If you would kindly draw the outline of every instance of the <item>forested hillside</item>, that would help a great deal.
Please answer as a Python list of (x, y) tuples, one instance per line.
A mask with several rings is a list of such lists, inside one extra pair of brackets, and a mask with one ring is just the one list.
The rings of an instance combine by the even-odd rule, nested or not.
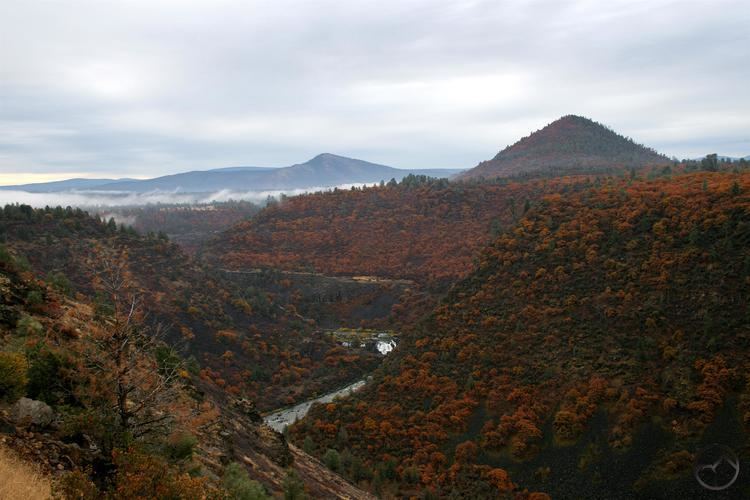
[(49, 284), (35, 278), (23, 257), (0, 246), (0, 461), (4, 498), (47, 498), (51, 488), (56, 498), (82, 499), (185, 498), (249, 498), (261, 500), (284, 494), (300, 497), (305, 491), (314, 497), (342, 496), (364, 499), (370, 496), (354, 488), (294, 447), (288, 447), (283, 437), (264, 426), (252, 402), (223, 393), (213, 383), (190, 373), (189, 367), (162, 335), (161, 326), (148, 322), (140, 294), (125, 261), (100, 253), (92, 265), (97, 271), (92, 284), (98, 295), (93, 303), (79, 294), (75, 299), (67, 296), (60, 278)]
[[(258, 412), (237, 398), (249, 397), (261, 411), (295, 403), (366, 377), (384, 359), (376, 353), (335, 341), (327, 332), (342, 326), (384, 325), (401, 333), (398, 346), (359, 394), (314, 408), (290, 433), (297, 445), (361, 487), (385, 497), (610, 498), (619, 490), (628, 498), (670, 498), (676, 491), (686, 498), (696, 492), (691, 470), (694, 454), (711, 441), (738, 443), (737, 452), (746, 458), (750, 415), (749, 357), (750, 341), (750, 173), (689, 171), (703, 166), (696, 163), (609, 176), (586, 175), (488, 183), (457, 183), (412, 176), (399, 183), (283, 199), (217, 238), (196, 262), (162, 235), (147, 234), (70, 209), (7, 205), (0, 213), (0, 230), (11, 283), (37, 283), (5, 295), (11, 299), (1, 352), (21, 352), (30, 370), (36, 362), (31, 334), (47, 339), (94, 337), (116, 312), (102, 285), (107, 263), (119, 263), (130, 290), (140, 298), (137, 318), (148, 330), (165, 332), (161, 355), (140, 358), (140, 368), (180, 361), (179, 391), (184, 415), (220, 415), (220, 425), (205, 434), (188, 419), (163, 436), (188, 432), (201, 438), (194, 449), (204, 468), (218, 478), (228, 457), (252, 458), (251, 477), (279, 493), (290, 459), (303, 482), (323, 496), (351, 488), (334, 476), (324, 476), (320, 464), (267, 429), (241, 433), (242, 428), (260, 429)], [(44, 356), (38, 376), (56, 379), (47, 395), (43, 383), (20, 382), (23, 394), (49, 402), (58, 411), (74, 403), (72, 425), (87, 416), (93, 402), (64, 399), (81, 380), (68, 381), (68, 348)], [(180, 478), (195, 462), (156, 457)], [(18, 321), (31, 315), (43, 327), (31, 333)], [(107, 440), (106, 425), (90, 419), (85, 423)], [(221, 488), (210, 474), (194, 487)], [(239, 432), (230, 448), (220, 432)], [(90, 474), (99, 489), (113, 485)], [(23, 454), (29, 437), (14, 441)]]
[[(28, 263), (30, 268), (70, 296), (80, 293), (94, 301), (99, 300), (92, 285), (96, 271), (93, 263), (104, 257), (126, 261), (135, 287), (141, 292), (149, 321), (166, 325), (169, 341), (176, 346), (180, 346), (191, 370), (234, 395), (243, 395), (254, 399), (262, 410), (268, 410), (303, 400), (332, 387), (343, 386), (360, 377), (380, 361), (375, 354), (341, 347), (325, 336), (315, 334), (314, 321), (298, 314), (293, 303), (278, 300), (266, 288), (236, 285), (219, 273), (196, 264), (184, 254), (178, 246), (157, 235), (140, 236), (132, 230), (117, 226), (114, 221), (100, 221), (77, 209), (33, 209), (27, 206), (8, 205), (0, 213), (0, 240)], [(282, 282), (276, 287), (283, 289), (286, 284)], [(271, 276), (267, 281), (281, 281)]]
[[(597, 186), (580, 183), (541, 198), (514, 226), (502, 232), (480, 256), (477, 270), (452, 289), (435, 311), (402, 336), (402, 343), (363, 391), (350, 398), (314, 408), (308, 418), (292, 429), (293, 439), (321, 456), (341, 456), (340, 462), (331, 461), (342, 473), (385, 496), (514, 497), (528, 490), (545, 492), (553, 498), (702, 498), (702, 491), (692, 476), (694, 453), (712, 442), (732, 443), (747, 461), (750, 408), (750, 174), (700, 173), (653, 180), (609, 178)], [(750, 495), (750, 483), (745, 475), (724, 498)]]
[(655, 151), (618, 134), (603, 125), (581, 116), (567, 115), (502, 150), (492, 159), (481, 163), (477, 166), (458, 175), (459, 180), (482, 179), (491, 179), (501, 177), (552, 175), (566, 175), (586, 173), (617, 173), (628, 169), (669, 164), (671, 160)]
[(562, 192), (579, 183), (592, 182), (587, 176), (541, 180), (532, 182), (464, 185), (424, 177), (410, 176), (400, 183), (390, 183), (384, 186), (319, 193), (285, 199), (268, 207), (252, 218), (236, 225), (208, 244), (202, 255), (209, 260), (232, 269), (270, 267), (335, 275), (368, 275), (415, 280), (422, 284), (447, 284), (469, 273), (481, 248), (504, 227), (517, 221), (539, 197), (547, 193)]
[(247, 201), (230, 201), (196, 205), (178, 204), (163, 204), (132, 207), (115, 207), (97, 210), (103, 219), (114, 217), (117, 223), (132, 227), (142, 234), (155, 233), (162, 233), (167, 235), (170, 241), (176, 243), (188, 254), (194, 254), (202, 244), (216, 234), (257, 213), (262, 207)]

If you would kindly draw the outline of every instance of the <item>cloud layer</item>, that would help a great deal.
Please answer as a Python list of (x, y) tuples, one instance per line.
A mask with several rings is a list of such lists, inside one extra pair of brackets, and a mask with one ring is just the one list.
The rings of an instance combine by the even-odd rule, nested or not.
[(399, 167), (470, 167), (563, 114), (583, 114), (672, 156), (691, 157), (711, 152), (739, 156), (750, 154), (750, 31), (750, 3), (744, 0), (702, 2), (661, 0), (563, 1), (443, 1), (439, 0), (359, 1), (137, 0), (111, 2), (103, 0), (7, 0), (0, 17), (0, 174), (17, 175), (82, 173), (92, 176), (154, 176), (192, 169), (239, 165), (290, 165), (326, 151)]
[(37, 208), (61, 206), (92, 208), (165, 204), (208, 204), (216, 202), (239, 201), (248, 201), (263, 205), (270, 197), (279, 200), (281, 195), (294, 196), (308, 193), (341, 189), (347, 190), (353, 187), (359, 188), (371, 184), (358, 183), (324, 187), (313, 187), (302, 189), (242, 191), (223, 190), (206, 193), (191, 193), (157, 190), (141, 193), (125, 191), (78, 191), (74, 190), (54, 192), (36, 193), (12, 190), (0, 190), (0, 198), (3, 204), (26, 204)]

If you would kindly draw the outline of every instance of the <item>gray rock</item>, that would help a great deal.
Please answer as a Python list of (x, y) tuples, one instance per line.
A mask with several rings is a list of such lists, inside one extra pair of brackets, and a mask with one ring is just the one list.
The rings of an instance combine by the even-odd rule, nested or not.
[(18, 424), (31, 424), (40, 427), (44, 427), (50, 425), (54, 418), (54, 412), (46, 403), (39, 401), (23, 397), (16, 402), (11, 409), (10, 415), (12, 420)]

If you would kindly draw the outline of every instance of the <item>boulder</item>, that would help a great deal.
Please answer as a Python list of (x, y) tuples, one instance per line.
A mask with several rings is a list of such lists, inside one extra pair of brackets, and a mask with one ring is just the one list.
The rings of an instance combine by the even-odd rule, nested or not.
[(51, 424), (54, 418), (54, 411), (44, 402), (23, 397), (16, 402), (11, 409), (10, 417), (16, 423), (22, 425), (34, 425), (40, 427), (45, 427)]

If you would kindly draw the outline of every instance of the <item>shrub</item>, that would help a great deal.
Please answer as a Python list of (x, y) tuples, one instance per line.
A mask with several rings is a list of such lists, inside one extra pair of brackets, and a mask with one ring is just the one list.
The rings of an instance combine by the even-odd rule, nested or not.
[(176, 461), (186, 460), (192, 457), (195, 447), (198, 442), (197, 438), (191, 434), (186, 432), (173, 434), (169, 439), (166, 446), (166, 453), (169, 458)]
[(24, 316), (17, 322), (16, 329), (16, 333), (22, 336), (37, 336), (42, 334), (44, 329), (40, 322), (30, 316)]
[(418, 484), (420, 477), (419, 471), (416, 467), (408, 467), (404, 470), (403, 477), (405, 481), (409, 484)]
[(353, 456), (350, 468), (349, 476), (356, 482), (367, 479), (368, 480), (372, 478), (372, 471), (366, 467), (362, 461), (359, 457)]
[(27, 272), (31, 271), (31, 266), (26, 256), (22, 255), (17, 255), (14, 260), (14, 264), (15, 268), (22, 272)]
[(306, 453), (311, 454), (313, 454), (315, 447), (315, 445), (311, 437), (309, 435), (305, 437), (303, 444), (303, 449)]
[(340, 455), (340, 471), (349, 471), (352, 465), (354, 457), (348, 449), (344, 449)]
[(30, 266), (28, 260), (23, 256), (14, 256), (4, 245), (0, 245), (0, 267), (13, 270), (22, 271), (30, 271)]
[(381, 477), (391, 481), (396, 478), (396, 463), (395, 459), (391, 458), (386, 461), (378, 465), (377, 471)]
[(271, 498), (266, 493), (262, 485), (255, 481), (251, 480), (245, 468), (239, 463), (233, 462), (226, 467), (222, 478), (222, 484), (233, 500), (263, 500)]
[(28, 363), (25, 356), (21, 353), (13, 352), (0, 352), (0, 399), (7, 401), (15, 401), (24, 394), (26, 385), (28, 381), (27, 376)]
[(27, 351), (29, 366), (27, 372), (28, 381), (27, 386), (27, 393), (30, 398), (41, 400), (52, 405), (63, 403), (72, 392), (69, 381), (61, 372), (64, 364), (57, 355), (42, 345), (37, 344), (37, 348)]
[(0, 264), (1, 264), (8, 268), (13, 268), (14, 264), (14, 259), (12, 255), (4, 245), (0, 245)]
[(199, 375), (200, 371), (200, 364), (192, 354), (185, 362), (185, 367), (190, 374), (195, 376)]
[(41, 305), (44, 301), (43, 295), (42, 295), (41, 291), (37, 290), (32, 290), (28, 292), (26, 297), (26, 301), (28, 305), (33, 307)]
[(193, 478), (186, 474), (172, 469), (157, 457), (131, 449), (125, 452), (117, 450), (113, 455), (115, 465), (117, 469), (113, 490), (109, 497), (113, 500), (121, 500), (137, 498), (207, 498), (210, 493), (206, 478)]
[(101, 292), (96, 292), (94, 300), (95, 316), (99, 319), (105, 318), (113, 315), (115, 310), (113, 305), (107, 297)]
[(56, 481), (53, 486), (53, 498), (58, 499), (95, 500), (101, 497), (100, 492), (86, 474), (78, 470), (65, 474)]
[(336, 450), (332, 449), (328, 449), (324, 456), (324, 462), (326, 466), (330, 469), (334, 471), (339, 471), (341, 465), (340, 456)]
[(304, 490), (304, 485), (294, 470), (290, 469), (287, 474), (282, 484), (284, 491), (284, 500), (305, 500), (307, 497)]
[(70, 281), (64, 273), (60, 272), (55, 272), (48, 275), (47, 280), (50, 285), (56, 290), (61, 293), (65, 295), (70, 296), (72, 292), (72, 285)]
[(182, 360), (178, 354), (171, 348), (165, 345), (160, 345), (153, 351), (158, 365), (159, 373), (165, 376), (178, 370), (183, 365)]

